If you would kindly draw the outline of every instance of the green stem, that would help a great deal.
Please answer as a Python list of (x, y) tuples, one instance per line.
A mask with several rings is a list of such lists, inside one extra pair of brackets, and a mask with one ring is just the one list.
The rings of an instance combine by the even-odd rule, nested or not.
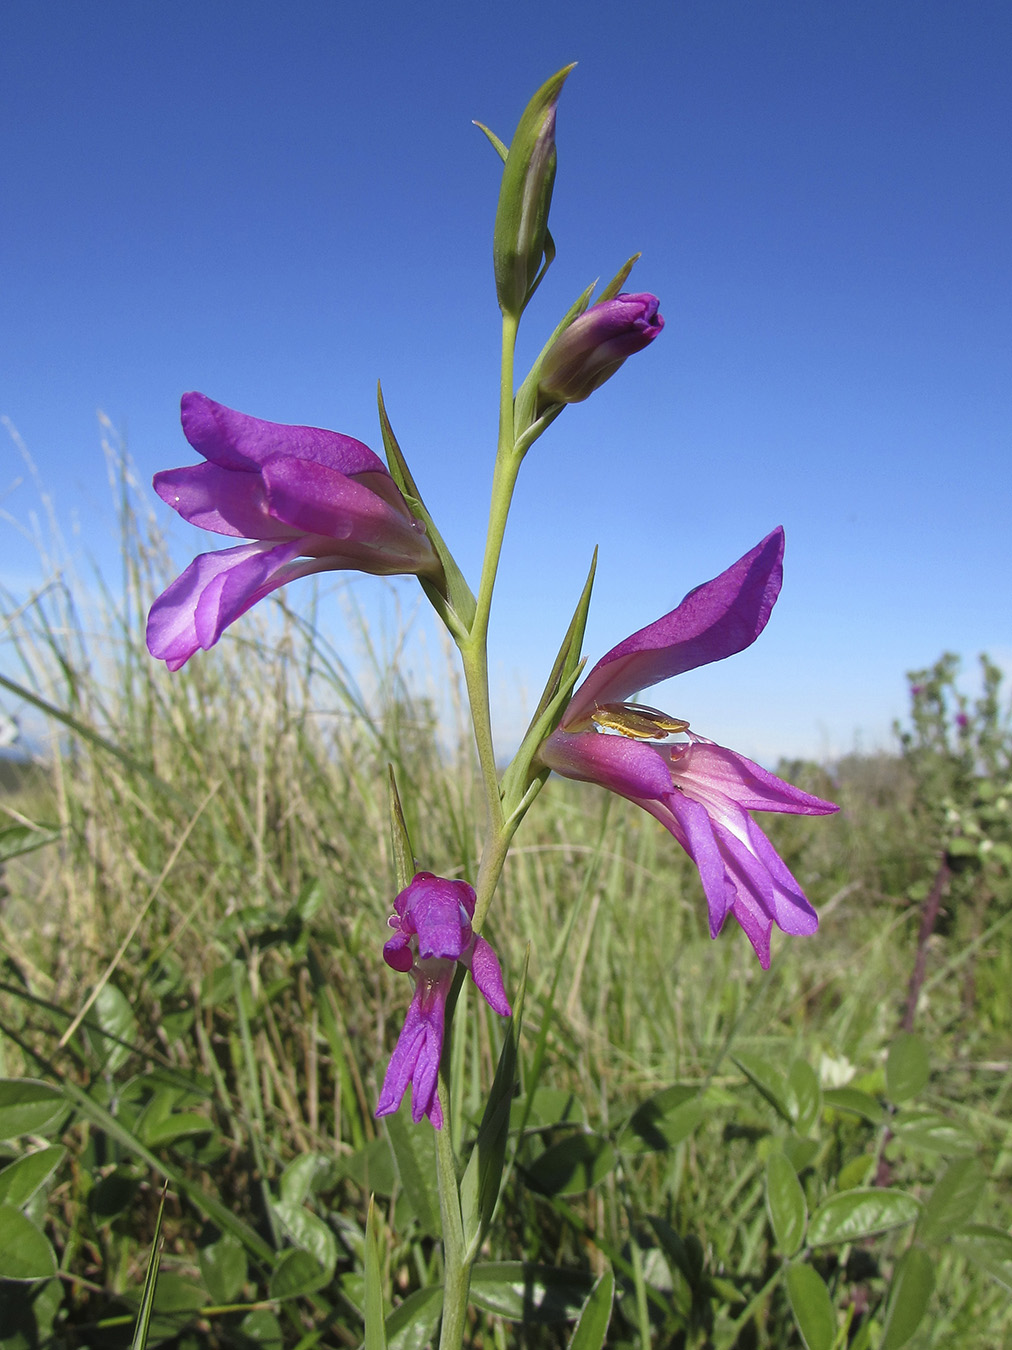
[(443, 1128), (436, 1131), (437, 1183), (440, 1203), (444, 1264), (444, 1286), (442, 1319), (439, 1345), (441, 1350), (459, 1350), (463, 1344), (470, 1283), (471, 1263), (466, 1258), (456, 1165), (452, 1143), (449, 1118), (449, 1097), (445, 1075), (441, 1069), (438, 1090), (443, 1116)]

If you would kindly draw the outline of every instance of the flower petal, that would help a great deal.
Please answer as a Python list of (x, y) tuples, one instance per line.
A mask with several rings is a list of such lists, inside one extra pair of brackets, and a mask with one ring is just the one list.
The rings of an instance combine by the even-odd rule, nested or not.
[(691, 791), (694, 786), (703, 784), (729, 798), (748, 811), (763, 810), (794, 814), (821, 815), (834, 813), (839, 809), (835, 804), (817, 797), (791, 785), (742, 755), (697, 735), (691, 735), (692, 744), (673, 766), (673, 776), (676, 782)]
[(586, 718), (598, 704), (623, 701), (636, 692), (685, 671), (725, 658), (749, 646), (764, 628), (781, 587), (784, 533), (779, 527), (722, 574), (690, 592), (675, 610), (625, 639), (599, 661), (571, 701), (561, 724), (566, 727)]
[(388, 1066), (375, 1114), (381, 1116), (397, 1111), (409, 1083), (412, 1087), (412, 1118), (416, 1124), (427, 1114), (435, 1129), (441, 1129), (443, 1120), (437, 1093), (438, 1072), (443, 1043), (445, 1003), (451, 980), (447, 978), (436, 981), (419, 980), (401, 1032)]
[(707, 902), (710, 933), (713, 939), (719, 934), (734, 900), (734, 891), (728, 880), (723, 858), (711, 819), (704, 806), (676, 792), (670, 792), (663, 802), (644, 802), (639, 803), (668, 829), (685, 850), (698, 869)]
[(501, 1016), (510, 1016), (512, 1011), (506, 996), (500, 964), (496, 955), (490, 944), (480, 936), (475, 936), (472, 952), (463, 958), (464, 964), (469, 965), (474, 982), (490, 1007)]
[(264, 483), (259, 473), (232, 470), (209, 462), (156, 473), (153, 480), (154, 488), (163, 501), (177, 511), (188, 522), (201, 528), (225, 535), (256, 540), (291, 539), (298, 531), (273, 518), (269, 511)]
[(176, 671), (200, 648), (208, 649), (215, 644), (226, 627), (266, 594), (293, 579), (328, 567), (328, 560), (306, 559), (296, 562), (301, 546), (301, 539), (277, 545), (258, 542), (198, 556), (174, 582), (153, 602), (147, 624), (147, 646), (152, 655), (165, 661), (169, 670)]
[(634, 800), (649, 799), (666, 799), (672, 789), (671, 772), (665, 758), (655, 747), (620, 735), (606, 735), (594, 731), (568, 733), (560, 727), (548, 737), (538, 752), (543, 763), (566, 777), (593, 782)]
[(207, 459), (225, 468), (256, 471), (269, 457), (279, 454), (314, 461), (346, 474), (374, 471), (388, 476), (382, 461), (366, 446), (353, 438), (320, 428), (279, 424), (252, 417), (226, 407), (195, 391), (182, 395), (181, 418), (184, 433), (191, 446)]

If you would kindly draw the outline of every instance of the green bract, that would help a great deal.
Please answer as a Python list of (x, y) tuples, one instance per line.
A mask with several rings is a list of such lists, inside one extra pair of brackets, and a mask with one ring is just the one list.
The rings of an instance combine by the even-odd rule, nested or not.
[(552, 260), (546, 255), (547, 225), (556, 170), (555, 123), (556, 104), (564, 81), (574, 66), (569, 65), (550, 78), (533, 96), (519, 122), (506, 158), (496, 215), (493, 248), (495, 277), (499, 303), (503, 313), (519, 317), (538, 281), (543, 259)]

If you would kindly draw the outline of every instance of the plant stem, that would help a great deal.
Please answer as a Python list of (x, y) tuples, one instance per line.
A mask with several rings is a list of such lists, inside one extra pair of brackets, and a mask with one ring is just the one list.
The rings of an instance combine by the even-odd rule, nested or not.
[(436, 1131), (437, 1182), (440, 1204), (444, 1265), (444, 1288), (442, 1317), (439, 1346), (441, 1350), (459, 1350), (463, 1343), (469, 1292), (471, 1264), (466, 1259), (457, 1174), (449, 1120), (449, 1098), (445, 1077), (441, 1072), (438, 1091), (444, 1120), (443, 1128)]

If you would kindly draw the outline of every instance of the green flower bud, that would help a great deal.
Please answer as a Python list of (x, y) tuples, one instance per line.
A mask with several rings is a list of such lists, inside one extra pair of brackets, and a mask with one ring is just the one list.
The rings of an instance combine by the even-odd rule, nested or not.
[(573, 66), (569, 65), (549, 79), (532, 98), (519, 122), (505, 162), (495, 223), (493, 251), (498, 300), (503, 313), (519, 317), (533, 290), (546, 252), (548, 218), (556, 170), (555, 123), (556, 104), (564, 82)]

